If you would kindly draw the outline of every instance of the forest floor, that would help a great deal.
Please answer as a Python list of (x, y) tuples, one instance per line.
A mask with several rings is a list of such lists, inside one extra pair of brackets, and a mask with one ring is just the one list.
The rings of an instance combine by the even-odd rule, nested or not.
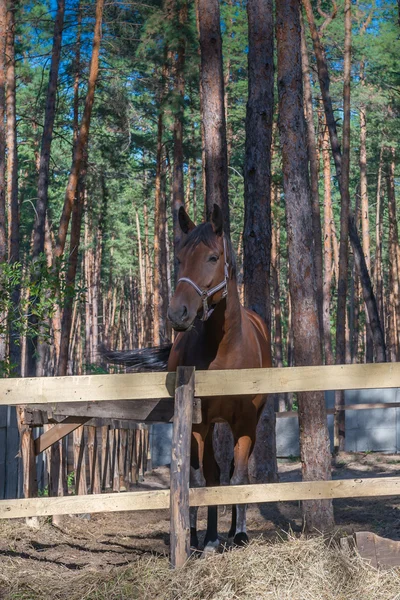
[[(52, 526), (49, 519), (43, 520), (37, 530), (28, 529), (24, 520), (3, 521), (0, 525), (0, 599), (77, 598), (183, 598), (182, 593), (170, 591), (170, 595), (161, 596), (159, 591), (153, 596), (143, 568), (153, 573), (157, 559), (166, 568), (169, 549), (169, 511), (156, 511), (95, 514), (90, 518), (66, 516), (59, 528)], [(400, 541), (400, 497), (374, 499), (346, 499), (334, 501), (337, 530), (335, 538), (358, 531), (369, 531)], [(301, 510), (298, 502), (288, 502), (248, 506), (248, 531), (250, 537), (272, 541), (278, 539), (299, 539), (302, 529)], [(345, 454), (334, 468), (333, 475), (334, 479), (400, 476), (400, 455), (361, 454)], [(141, 577), (125, 596), (121, 588), (110, 590), (108, 586), (110, 575), (114, 585), (133, 562), (140, 566)], [(132, 489), (138, 490), (168, 487), (169, 469), (163, 466), (148, 474), (143, 482)], [(279, 462), (280, 481), (287, 482), (300, 480), (300, 463), (294, 459)], [(230, 508), (221, 507), (219, 511), (219, 525), (221, 541), (225, 542), (230, 523)], [(206, 511), (199, 508), (199, 529), (204, 535)], [(198, 596), (202, 598), (230, 598), (219, 594)], [(278, 594), (273, 598), (287, 598)], [(244, 597), (258, 598), (257, 594)], [(386, 598), (400, 598), (394, 595)]]

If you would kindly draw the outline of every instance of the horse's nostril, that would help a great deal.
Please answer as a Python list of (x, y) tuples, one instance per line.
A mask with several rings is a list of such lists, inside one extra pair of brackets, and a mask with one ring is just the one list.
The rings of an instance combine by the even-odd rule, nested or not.
[(182, 319), (186, 319), (188, 315), (188, 311), (186, 306), (184, 306), (182, 312)]

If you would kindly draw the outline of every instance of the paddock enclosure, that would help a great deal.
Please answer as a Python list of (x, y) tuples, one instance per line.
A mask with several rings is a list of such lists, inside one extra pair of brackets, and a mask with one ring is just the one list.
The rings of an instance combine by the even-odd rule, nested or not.
[[(189, 554), (189, 506), (225, 505), (235, 503), (258, 503), (330, 498), (359, 498), (400, 495), (400, 477), (341, 479), (336, 480), (189, 489), (189, 456), (191, 424), (201, 418), (200, 408), (202, 396), (256, 394), (340, 389), (344, 390), (400, 387), (400, 363), (395, 363), (334, 366), (195, 372), (194, 368), (179, 367), (176, 373), (159, 373), (79, 376), (72, 377), (5, 379), (0, 380), (0, 401), (2, 405), (18, 405), (20, 410), (48, 410), (53, 415), (69, 413), (67, 420), (48, 430), (37, 444), (44, 448), (82, 424), (82, 420), (105, 416), (104, 406), (115, 412), (125, 410), (126, 418), (138, 421), (164, 421), (173, 418), (173, 437), (170, 488), (137, 492), (30, 498), (0, 501), (0, 518), (10, 518), (89, 513), (170, 509), (170, 542), (171, 562), (173, 566), (183, 566)], [(26, 429), (26, 445), (34, 444)], [(26, 457), (33, 456), (33, 448), (29, 448)]]

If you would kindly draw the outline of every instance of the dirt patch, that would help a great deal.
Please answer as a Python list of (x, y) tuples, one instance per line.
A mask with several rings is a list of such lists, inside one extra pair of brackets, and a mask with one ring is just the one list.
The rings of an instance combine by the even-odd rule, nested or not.
[[(4, 521), (0, 523), (0, 598), (14, 599), (75, 598), (190, 598), (176, 595), (170, 585), (174, 586), (168, 567), (169, 541), (169, 510), (153, 511), (97, 514), (88, 519), (77, 517), (65, 517), (60, 528), (52, 527), (50, 520), (42, 521), (38, 530), (29, 529), (23, 520)], [(343, 533), (367, 530), (392, 539), (400, 540), (400, 498), (393, 497), (373, 499), (347, 499), (334, 501), (338, 538)], [(288, 535), (298, 537), (302, 529), (301, 508), (298, 501), (248, 506), (248, 530), (251, 538), (275, 543), (278, 538)], [(341, 457), (333, 472), (334, 479), (400, 476), (400, 457), (375, 454), (353, 454)], [(216, 598), (220, 599), (247, 598), (332, 598), (328, 595), (313, 596), (307, 595), (256, 595), (254, 591), (244, 591), (242, 596), (235, 595), (237, 584), (232, 584), (232, 596), (216, 588), (202, 596), (194, 593), (191, 598)], [(168, 468), (160, 468), (150, 474), (137, 490), (168, 487), (169, 473)], [(281, 482), (300, 481), (300, 463), (287, 460), (279, 463)], [(219, 511), (219, 526), (222, 542), (227, 542), (226, 537), (230, 524), (230, 507), (221, 507)], [(160, 581), (165, 577), (169, 595), (163, 595), (150, 580), (153, 572)], [(206, 509), (199, 509), (200, 542), (206, 526)], [(337, 598), (400, 598), (400, 583), (398, 596), (331, 596)], [(216, 569), (230, 569), (224, 562), (218, 562)], [(337, 550), (331, 548), (326, 550), (334, 553), (334, 561), (338, 560)], [(225, 554), (234, 555), (241, 552), (236, 550)], [(194, 570), (203, 568), (191, 563)], [(120, 582), (114, 591), (109, 587)], [(146, 585), (153, 595), (148, 595)], [(265, 552), (258, 547), (257, 552)], [(135, 574), (140, 574), (138, 581)]]

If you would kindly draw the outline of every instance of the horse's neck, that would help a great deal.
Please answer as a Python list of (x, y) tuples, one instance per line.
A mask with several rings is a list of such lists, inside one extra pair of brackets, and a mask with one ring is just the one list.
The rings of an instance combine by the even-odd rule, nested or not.
[(228, 281), (228, 293), (225, 299), (219, 302), (206, 324), (205, 331), (206, 335), (219, 343), (224, 342), (233, 343), (235, 339), (239, 337), (241, 330), (241, 308), (239, 296), (237, 288), (237, 281), (234, 279)]

